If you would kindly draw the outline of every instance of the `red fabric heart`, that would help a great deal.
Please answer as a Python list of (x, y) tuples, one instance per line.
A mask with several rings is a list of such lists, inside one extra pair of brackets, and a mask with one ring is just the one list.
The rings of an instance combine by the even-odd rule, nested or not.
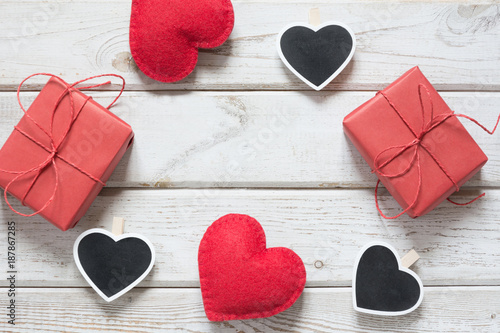
[(306, 280), (306, 273), (304, 265), (299, 256), (290, 249), (281, 247), (271, 248), (266, 248), (265, 234), (260, 224), (254, 219), (246, 215), (234, 214), (229, 214), (214, 222), (207, 230), (200, 244), (198, 258), (201, 288), (205, 311), (209, 321), (219, 321), (268, 317), (279, 313), (290, 307), (300, 296), (304, 288)]
[(132, 55), (139, 68), (148, 76), (156, 80), (164, 82), (173, 82), (183, 79), (192, 72), (196, 65), (198, 56), (198, 48), (211, 48), (221, 45), (229, 37), (234, 25), (234, 14), (232, 5), (230, 0), (133, 0), (130, 27), (130, 46)]

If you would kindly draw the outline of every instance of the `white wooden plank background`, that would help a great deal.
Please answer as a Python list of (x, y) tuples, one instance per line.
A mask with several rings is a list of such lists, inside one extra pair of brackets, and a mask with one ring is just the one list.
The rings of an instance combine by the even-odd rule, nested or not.
[[(455, 112), (471, 115), (486, 125), (494, 123), (500, 108), (500, 3), (496, 1), (440, 1), (386, 2), (374, 0), (342, 1), (233, 1), (237, 24), (228, 42), (217, 49), (200, 51), (199, 64), (192, 75), (177, 84), (161, 84), (142, 75), (130, 60), (128, 37), (130, 1), (5, 0), (0, 3), (0, 144), (4, 142), (20, 117), (14, 93), (21, 79), (35, 72), (53, 72), (70, 81), (109, 71), (126, 76), (128, 91), (112, 111), (131, 124), (136, 134), (135, 142), (84, 219), (72, 230), (62, 233), (40, 218), (21, 218), (0, 204), (0, 244), (6, 244), (7, 220), (17, 222), (18, 282), (17, 304), (18, 324), (13, 328), (2, 318), (0, 331), (15, 332), (140, 332), (489, 332), (499, 333), (500, 291), (500, 136), (488, 136), (474, 125), (464, 124), (491, 160), (455, 198), (462, 202), (485, 190), (486, 197), (464, 209), (444, 203), (422, 219), (381, 220), (373, 205), (374, 176), (342, 132), (342, 118), (415, 64), (420, 66)], [(246, 213), (258, 219), (266, 230), (268, 246), (289, 246), (303, 258), (308, 276), (307, 288), (297, 303), (282, 314), (266, 319), (210, 323), (204, 315), (198, 283), (196, 257), (200, 239), (211, 222), (226, 213)], [(143, 233), (153, 241), (159, 254), (153, 272), (136, 289), (109, 305), (101, 300), (78, 273), (72, 258), (72, 245), (78, 234), (92, 227), (109, 228), (114, 215), (126, 217), (126, 231)], [(420, 310), (400, 318), (382, 318), (353, 312), (350, 286), (353, 261), (360, 247), (372, 240), (387, 240), (402, 253), (414, 247), (422, 257), (413, 267), (426, 285), (426, 294)], [(320, 7), (322, 19), (340, 20), (352, 26), (358, 39), (358, 48), (351, 65), (322, 92), (313, 92), (282, 65), (274, 48), (277, 32), (290, 21), (305, 21), (309, 7)], [(37, 78), (29, 84), (22, 100), (29, 104), (45, 81)], [(398, 210), (395, 201), (383, 190), (380, 204), (391, 214)], [(96, 100), (108, 100), (116, 92), (97, 92)], [(8, 300), (5, 288), (0, 288), (0, 307)], [(6, 261), (6, 251), (0, 251), (0, 268)], [(8, 281), (0, 278), (0, 287), (6, 287)]]
[[(112, 111), (132, 125), (136, 135), (134, 145), (114, 173), (108, 184), (114, 187), (307, 187), (317, 188), (340, 187), (373, 187), (376, 178), (342, 131), (342, 118), (376, 93), (374, 92), (180, 92), (127, 92)], [(500, 92), (446, 92), (442, 95), (454, 111), (471, 115), (491, 129), (498, 115), (500, 102)], [(497, 146), (500, 141), (500, 135), (490, 136), (476, 125), (464, 120), (466, 126), (490, 159), (488, 163), (467, 186), (500, 186), (500, 151)], [(0, 141), (6, 140), (22, 113), (17, 105), (17, 100), (14, 93), (0, 93)], [(98, 93), (95, 98), (104, 102), (110, 101), (112, 94)], [(23, 101), (27, 105), (36, 94), (26, 92)]]
[[(266, 232), (268, 246), (287, 246), (297, 252), (305, 263), (308, 275), (307, 286), (350, 286), (353, 262), (359, 249), (371, 240), (384, 240), (394, 245), (403, 254), (413, 247), (423, 258), (414, 265), (425, 285), (500, 285), (500, 256), (498, 249), (500, 226), (497, 218), (500, 214), (500, 191), (488, 189), (486, 198), (474, 206), (459, 208), (445, 202), (431, 214), (415, 220), (405, 217), (391, 222), (379, 217), (373, 204), (373, 189), (349, 190), (263, 190), (214, 189), (192, 190), (141, 190), (105, 189), (84, 218), (73, 230), (63, 233), (53, 229), (41, 218), (28, 219), (17, 217), (2, 204), (1, 219), (18, 221), (19, 253), (20, 286), (78, 286), (85, 283), (73, 263), (71, 246), (80, 233), (91, 227), (103, 227), (111, 231), (112, 216), (117, 215), (126, 218), (126, 231), (140, 233), (150, 238), (157, 250), (157, 263), (143, 284), (148, 286), (199, 287), (196, 261), (199, 242), (208, 226), (219, 217), (229, 213), (244, 213), (254, 217), (261, 222)], [(381, 196), (381, 206), (393, 215), (399, 207), (388, 194)], [(465, 201), (479, 192), (467, 191), (464, 197), (458, 195), (457, 200)], [(6, 286), (9, 281), (1, 281), (0, 286)], [(319, 269), (315, 268), (315, 263), (323, 266)]]
[[(322, 20), (340, 20), (349, 25), (356, 34), (358, 46), (352, 62), (326, 89), (359, 90), (380, 90), (394, 80), (395, 76), (419, 64), (439, 90), (500, 90), (500, 80), (498, 30), (500, 19), (498, 1), (492, 1), (479, 5), (469, 5), (464, 1), (431, 2), (427, 1), (401, 2), (366, 1), (333, 3), (328, 1), (306, 1), (290, 3), (286, 1), (234, 1), (236, 24), (229, 41), (217, 49), (201, 51), (198, 65), (193, 74), (179, 83), (166, 85), (155, 81), (138, 72), (129, 59), (128, 30), (130, 14), (130, 0), (114, 1), (53, 0), (45, 3), (33, 1), (3, 0), (1, 4), (2, 17), (0, 21), (1, 41), (4, 47), (0, 48), (0, 89), (11, 90), (19, 83), (19, 78), (40, 71), (53, 72), (73, 81), (104, 72), (121, 72), (128, 80), (128, 89), (139, 90), (163, 89), (240, 90), (310, 90), (307, 86), (286, 69), (279, 59), (275, 47), (276, 34), (288, 23), (307, 20), (309, 7), (320, 7)], [(38, 79), (32, 88), (40, 88), (44, 80)]]
[[(498, 317), (498, 299), (500, 295), (500, 287), (431, 287), (424, 290), (426, 299), (419, 309), (401, 319), (396, 317), (382, 320), (377, 316), (359, 314), (352, 309), (350, 288), (307, 288), (297, 302), (288, 310), (270, 318), (240, 321), (231, 321), (215, 323), (206, 320), (199, 289), (148, 288), (136, 288), (121, 298), (111, 303), (98, 299), (91, 288), (66, 288), (22, 289), (18, 295), (20, 320), (16, 328), (20, 332), (98, 332), (201, 332), (206, 333), (259, 332), (304, 332), (308, 333), (351, 332), (403, 333), (426, 332), (430, 333), (443, 332), (482, 332), (495, 333), (500, 330), (500, 321)], [(0, 289), (2, 295), (7, 289)]]

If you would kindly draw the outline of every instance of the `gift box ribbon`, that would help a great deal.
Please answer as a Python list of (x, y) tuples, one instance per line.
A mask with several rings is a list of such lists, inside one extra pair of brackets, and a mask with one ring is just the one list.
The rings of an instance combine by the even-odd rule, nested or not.
[[(20, 84), (17, 90), (17, 96), (18, 102), (27, 119), (37, 126), (50, 140), (50, 146), (46, 146), (27, 132), (15, 126), (15, 130), (40, 147), (49, 153), (48, 157), (41, 163), (27, 170), (22, 171), (0, 170), (2, 172), (16, 175), (6, 186), (4, 190), (4, 198), (10, 209), (19, 215), (27, 217), (37, 215), (49, 206), (55, 198), (59, 184), (58, 168), (55, 160), (60, 159), (72, 167), (92, 180), (105, 186), (103, 181), (57, 153), (64, 142), (73, 125), (78, 115), (85, 105), (92, 97), (87, 96), (79, 111), (75, 113), (75, 105), (72, 93), (75, 91), (94, 88), (109, 84), (111, 81), (83, 87), (76, 87), (77, 85), (90, 80), (101, 77), (114, 77), (122, 79), (122, 86), (118, 95), (107, 108), (108, 109), (114, 105), (124, 91), (125, 85), (125, 81), (122, 76), (114, 74), (104, 74), (90, 77), (76, 82), (72, 84), (67, 83), (56, 75), (45, 73), (36, 73), (25, 78)], [(51, 112), (51, 116), (49, 130), (47, 130), (31, 117), (23, 106), (20, 99), (20, 90), (24, 83), (32, 77), (41, 75), (56, 78), (60, 80), (64, 83), (66, 87), (55, 103)], [(30, 185), (25, 192), (21, 201), (23, 205), (26, 198), (41, 174), (51, 164), (55, 174), (55, 182), (52, 195), (40, 209), (31, 214), (24, 214), (13, 208), (8, 199), (7, 195), (9, 187), (22, 177), (31, 173), (36, 173)], [(68, 93), (70, 101), (71, 120), (65, 129), (59, 143), (56, 143), (54, 138), (53, 127), (55, 113), (62, 100)]]
[[(434, 108), (431, 96), (428, 89), (425, 85), (420, 83), (418, 87), (418, 91), (422, 121), (422, 126), (418, 131), (412, 127), (408, 121), (402, 114), (384, 91), (377, 92), (384, 98), (411, 132), (415, 139), (406, 144), (391, 146), (381, 151), (374, 159), (374, 171), (383, 177), (392, 178), (402, 177), (416, 164), (418, 172), (418, 184), (415, 196), (412, 202), (408, 207), (398, 214), (394, 216), (387, 216), (381, 211), (378, 201), (378, 189), (380, 182), (380, 178), (377, 182), (375, 189), (375, 201), (378, 212), (386, 219), (394, 219), (399, 217), (416, 205), (422, 186), (422, 176), (420, 158), (420, 154), (422, 150), (426, 151), (446, 176), (453, 184), (458, 192), (459, 186), (438, 158), (422, 141), (426, 134), (430, 132), (452, 117), (461, 117), (470, 120), (491, 135), (495, 132), (500, 121), (500, 114), (492, 131), (489, 130), (474, 119), (466, 115), (460, 114), (456, 114), (452, 111), (448, 113), (441, 114), (434, 116)], [(381, 170), (387, 165), (401, 157), (403, 153), (413, 148), (413, 154), (408, 164), (401, 171), (394, 173), (385, 173)], [(426, 124), (423, 96), (423, 92), (430, 102), (430, 119)], [(474, 199), (464, 204), (454, 202), (448, 198), (447, 200), (457, 205), (467, 205), (475, 201), (486, 194), (483, 193)], [(395, 150), (395, 153), (384, 161), (381, 156), (391, 150)]]

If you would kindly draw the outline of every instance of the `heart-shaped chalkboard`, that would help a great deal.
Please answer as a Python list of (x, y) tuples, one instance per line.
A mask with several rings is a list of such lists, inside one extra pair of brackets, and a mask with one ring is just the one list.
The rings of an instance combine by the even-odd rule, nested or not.
[(114, 300), (129, 291), (148, 275), (154, 264), (155, 258), (155, 251), (151, 242), (143, 236), (138, 234), (125, 234), (117, 236), (103, 229), (90, 229), (79, 236), (75, 242), (73, 251), (75, 261), (81, 273), (87, 281), (100, 296), (105, 300), (109, 302)]
[(320, 90), (333, 80), (347, 65), (352, 58), (355, 50), (356, 42), (354, 34), (351, 29), (342, 23), (334, 22), (327, 22), (318, 26), (299, 23), (290, 24), (282, 30), (278, 36), (277, 45), (279, 55), (286, 66), (298, 77), (315, 90)]
[(354, 268), (353, 285), (353, 303), (355, 310), (365, 313), (390, 316), (403, 315), (411, 312), (419, 306), (423, 298), (423, 288), (421, 280), (416, 273), (402, 266), (397, 253), (393, 247), (388, 244), (387, 243), (371, 243), (367, 245), (361, 250)]

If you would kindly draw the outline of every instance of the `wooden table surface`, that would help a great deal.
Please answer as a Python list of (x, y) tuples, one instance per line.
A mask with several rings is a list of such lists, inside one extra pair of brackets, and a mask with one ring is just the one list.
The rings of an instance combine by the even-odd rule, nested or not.
[[(471, 116), (486, 124), (493, 124), (500, 110), (500, 2), (479, 0), (475, 6), (461, 0), (389, 3), (373, 0), (344, 2), (295, 0), (233, 1), (236, 19), (234, 31), (223, 47), (201, 51), (197, 68), (187, 79), (171, 85), (153, 81), (138, 71), (130, 55), (128, 35), (131, 0), (2, 0), (0, 7), (0, 141), (2, 145), (22, 115), (14, 94), (21, 79), (35, 72), (52, 72), (71, 82), (101, 73), (118, 73), (127, 79), (127, 90), (112, 111), (133, 126), (137, 140), (120, 163), (109, 182), (80, 223), (72, 230), (63, 233), (39, 217), (25, 218), (13, 214), (2, 200), (0, 207), (0, 319), (0, 331), (13, 332), (449, 332), (500, 332), (500, 135), (489, 136), (473, 124), (463, 123), (490, 159), (486, 166), (452, 198), (463, 202), (484, 191), (487, 196), (468, 207), (456, 207), (446, 202), (424, 217), (413, 220), (406, 215), (396, 220), (383, 220), (376, 211), (373, 196), (376, 178), (342, 131), (342, 118), (413, 66), (418, 65), (454, 110)], [(303, 259), (307, 272), (307, 287), (299, 300), (287, 311), (266, 319), (212, 323), (205, 318), (198, 279), (197, 250), (203, 233), (214, 220), (228, 213), (243, 213), (255, 217), (265, 229), (269, 246), (289, 246)], [(126, 231), (145, 234), (155, 245), (158, 259), (150, 275), (135, 289), (112, 303), (106, 303), (90, 288), (75, 266), (71, 249), (77, 236), (89, 228), (111, 228), (113, 215), (126, 218)], [(367, 241), (382, 240), (391, 243), (402, 255), (413, 247), (422, 257), (413, 267), (425, 285), (425, 297), (419, 310), (402, 317), (385, 318), (354, 312), (351, 299), (352, 266), (357, 252)], [(307, 21), (309, 8), (319, 6), (323, 20), (339, 20), (349, 25), (356, 34), (358, 45), (353, 60), (341, 74), (321, 92), (313, 91), (283, 66), (275, 48), (277, 34), (288, 22)], [(7, 325), (7, 221), (16, 221), (17, 234), (16, 326)], [(28, 104), (45, 83), (45, 78), (36, 78), (28, 84), (22, 100)], [(386, 190), (379, 196), (383, 209), (392, 215), (400, 209)], [(119, 86), (113, 85), (110, 90), (93, 93), (97, 101), (109, 102)]]

